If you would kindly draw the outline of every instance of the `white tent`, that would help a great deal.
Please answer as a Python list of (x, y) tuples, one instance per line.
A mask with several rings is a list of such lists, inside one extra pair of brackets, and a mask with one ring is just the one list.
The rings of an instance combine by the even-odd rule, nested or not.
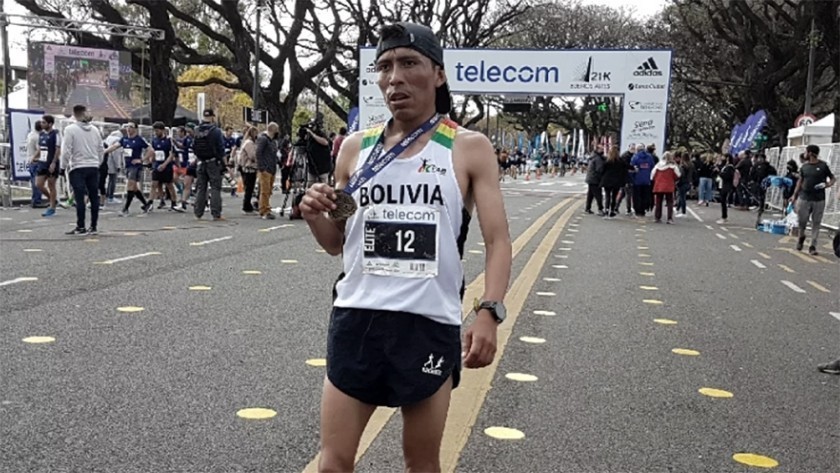
[(809, 125), (805, 125), (795, 128), (789, 129), (787, 137), (788, 141), (788, 146), (802, 146), (812, 144), (828, 144), (832, 142), (832, 138), (835, 120), (835, 116), (833, 113)]

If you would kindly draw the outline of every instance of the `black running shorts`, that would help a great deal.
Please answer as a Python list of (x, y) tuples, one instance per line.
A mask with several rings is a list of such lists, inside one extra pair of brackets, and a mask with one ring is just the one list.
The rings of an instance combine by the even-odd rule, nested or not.
[(461, 362), (460, 326), (440, 324), (420, 315), (410, 313), (341, 308), (335, 307), (332, 312), (328, 334), (327, 359), (327, 375), (331, 383), (344, 393), (362, 402), (373, 405), (395, 407), (410, 405), (428, 398), (437, 392), (451, 375), (453, 379), (453, 389), (459, 385)]
[(168, 184), (173, 182), (173, 168), (169, 166), (164, 170), (160, 171), (156, 170), (152, 172), (152, 180), (159, 182), (163, 184)]

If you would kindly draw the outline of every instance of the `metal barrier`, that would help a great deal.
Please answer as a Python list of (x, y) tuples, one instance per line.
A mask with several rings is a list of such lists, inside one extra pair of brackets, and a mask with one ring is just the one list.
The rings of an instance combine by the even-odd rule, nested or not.
[[(793, 160), (800, 166), (799, 155), (805, 151), (806, 145), (780, 148), (770, 148), (765, 151), (769, 164), (775, 167), (780, 175), (784, 175), (786, 171), (786, 165), (789, 160)], [(840, 203), (838, 185), (826, 189), (826, 205), (822, 225), (836, 231), (840, 228)], [(819, 158), (827, 163), (835, 177), (840, 178), (840, 143), (818, 145), (820, 149)], [(774, 209), (783, 210), (784, 201), (782, 188), (773, 187), (768, 190), (766, 202)]]

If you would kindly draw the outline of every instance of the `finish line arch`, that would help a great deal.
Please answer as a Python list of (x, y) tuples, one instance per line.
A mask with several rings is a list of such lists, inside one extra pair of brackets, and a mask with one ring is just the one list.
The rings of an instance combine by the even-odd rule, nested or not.
[[(448, 82), (452, 94), (477, 95), (527, 94), (550, 96), (579, 95), (624, 97), (620, 137), (621, 150), (631, 143), (655, 144), (659, 150), (665, 149), (666, 121), (672, 65), (672, 50), (526, 50), (504, 49), (444, 49), (444, 60)], [(375, 48), (360, 48), (359, 119), (360, 128), (366, 128), (387, 120), (390, 115), (376, 83), (378, 77), (374, 66)]]

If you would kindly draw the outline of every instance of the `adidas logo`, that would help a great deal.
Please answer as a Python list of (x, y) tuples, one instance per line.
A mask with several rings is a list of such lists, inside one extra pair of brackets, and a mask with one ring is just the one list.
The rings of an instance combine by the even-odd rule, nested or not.
[(653, 77), (658, 77), (663, 75), (662, 71), (658, 67), (655, 61), (652, 57), (650, 57), (639, 66), (636, 69), (633, 73), (634, 76)]

